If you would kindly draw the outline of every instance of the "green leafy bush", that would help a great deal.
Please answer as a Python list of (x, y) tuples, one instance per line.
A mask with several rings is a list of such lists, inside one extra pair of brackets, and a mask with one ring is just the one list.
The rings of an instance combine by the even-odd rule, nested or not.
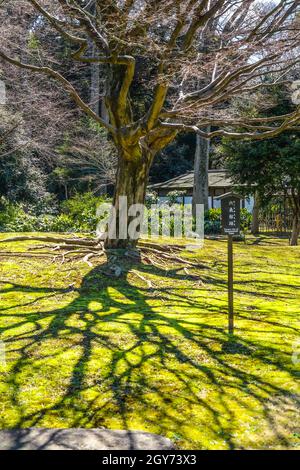
[(219, 208), (211, 208), (205, 212), (205, 219), (211, 221), (217, 221), (221, 220), (221, 209)]
[(157, 193), (154, 191), (147, 191), (145, 199), (145, 204), (148, 209), (150, 209), (151, 205), (157, 204), (159, 199)]
[(207, 210), (204, 215), (204, 230), (205, 234), (220, 234), (221, 232), (221, 209), (217, 209), (213, 208), (208, 210)]
[(97, 215), (97, 207), (103, 203), (110, 201), (106, 196), (96, 197), (91, 191), (84, 194), (78, 194), (66, 201), (62, 202), (61, 209), (62, 213), (58, 224), (67, 225), (69, 220), (74, 231), (95, 231), (100, 218)]
[(5, 226), (13, 220), (18, 215), (19, 211), (19, 207), (17, 204), (13, 204), (8, 201), (4, 196), (0, 196), (0, 229), (3, 230)]
[[(210, 209), (205, 212), (204, 229), (206, 234), (221, 234), (221, 209), (219, 208), (217, 209)], [(252, 215), (246, 208), (242, 208), (240, 214), (240, 222), (241, 232), (243, 233), (247, 232), (250, 228), (252, 219)]]
[(240, 218), (241, 232), (245, 233), (246, 232), (250, 229), (252, 220), (252, 215), (246, 208), (242, 208), (244, 209), (241, 209)]
[(35, 231), (48, 232), (95, 232), (99, 219), (96, 214), (97, 208), (101, 203), (108, 201), (107, 197), (95, 197), (92, 192), (84, 194), (78, 194), (61, 204), (60, 210), (60, 214), (50, 214), (50, 208), (44, 208), (45, 213), (41, 213), (35, 206), (30, 206), (19, 203), (12, 203), (8, 201), (3, 197), (0, 200), (0, 231), (4, 232), (31, 232)]
[(181, 203), (182, 199), (185, 195), (185, 191), (173, 190), (175, 191), (172, 191), (168, 192), (167, 197), (168, 203), (170, 206), (176, 204)]
[(77, 226), (75, 229), (75, 225), (74, 221), (70, 215), (64, 214), (60, 214), (52, 220), (51, 226), (51, 230), (49, 231), (56, 232), (73, 232), (77, 231)]
[[(106, 196), (100, 197), (96, 197), (93, 193), (89, 192), (84, 194), (78, 194), (61, 204), (58, 215), (56, 206), (51, 214), (51, 204), (44, 208), (44, 212), (41, 214), (42, 207), (30, 206), (19, 203), (12, 203), (3, 197), (0, 198), (0, 231), (11, 232), (31, 232), (35, 231), (48, 232), (95, 232), (98, 223), (101, 217), (97, 217), (97, 207), (105, 202), (110, 202)], [(221, 233), (221, 209), (211, 209), (205, 212), (204, 227), (205, 234), (217, 234)], [(171, 236), (174, 236), (174, 220), (172, 216), (169, 219), (169, 209), (162, 207), (160, 208), (159, 227), (159, 232), (170, 229)], [(244, 233), (250, 228), (252, 215), (247, 209), (241, 209), (241, 231)], [(183, 205), (179, 206), (183, 211)], [(166, 226), (170, 223), (170, 227)]]

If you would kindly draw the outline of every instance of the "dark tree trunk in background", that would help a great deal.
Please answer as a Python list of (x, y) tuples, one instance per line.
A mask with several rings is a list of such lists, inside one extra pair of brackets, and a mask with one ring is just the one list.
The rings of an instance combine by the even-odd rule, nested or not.
[[(90, 106), (95, 113), (99, 116), (100, 114), (100, 63), (91, 63), (90, 68), (91, 73), (90, 92), (90, 101), (91, 105)], [(95, 43), (89, 38), (89, 46), (91, 50), (91, 57), (97, 57), (98, 49)], [(92, 0), (89, 4), (88, 9), (91, 15), (96, 15), (97, 9), (96, 0)]]
[[(92, 110), (93, 110), (99, 117), (101, 108), (100, 105), (100, 65), (96, 63), (92, 63), (94, 64), (91, 64), (91, 73), (90, 94), (90, 101)], [(93, 48), (92, 56), (94, 56), (97, 51), (95, 46), (93, 45), (92, 50)]]
[(107, 109), (105, 104), (105, 100), (102, 96), (100, 99), (100, 115), (105, 122), (109, 122), (109, 117)]
[(298, 210), (299, 211), (295, 211), (293, 216), (292, 231), (290, 241), (290, 245), (292, 246), (296, 246), (298, 245), (298, 241), (300, 234), (300, 211)]
[(293, 219), (292, 232), (290, 241), (290, 245), (292, 246), (296, 246), (298, 245), (298, 241), (300, 234), (300, 214), (296, 214), (298, 215), (294, 215)]
[(257, 193), (255, 193), (254, 198), (254, 204), (252, 214), (251, 233), (254, 235), (259, 234), (259, 197)]
[[(209, 208), (208, 203), (209, 192), (208, 181), (209, 156), (210, 146), (210, 140), (197, 135), (196, 138), (196, 145), (194, 165), (194, 175), (193, 198), (193, 216), (196, 212), (196, 204), (203, 204), (205, 212)], [(204, 130), (209, 133), (210, 129), (208, 128)]]
[[(103, 89), (103, 87), (100, 78), (101, 75), (105, 77), (105, 73), (103, 73), (103, 66), (98, 63), (91, 63), (91, 74), (90, 97), (91, 107), (96, 114), (101, 117), (107, 122), (109, 120), (107, 111), (104, 100), (105, 90), (101, 90), (101, 85)], [(95, 43), (90, 40), (91, 54), (92, 57), (96, 57), (99, 51)], [(97, 5), (95, 0), (92, 0), (89, 7), (92, 14), (95, 14), (97, 10)]]
[(292, 194), (289, 198), (289, 202), (292, 209), (293, 216), (292, 231), (290, 241), (290, 245), (293, 246), (297, 246), (300, 233), (300, 194), (296, 194), (298, 193), (292, 189)]
[[(100, 82), (101, 67), (99, 63), (92, 63), (91, 66), (90, 96), (90, 101), (92, 110), (99, 116), (109, 123), (109, 118), (107, 110), (103, 96), (101, 96), (101, 80)], [(107, 194), (107, 185), (105, 184), (99, 189), (99, 194)], [(97, 52), (96, 46), (92, 42), (91, 46), (92, 52), (92, 57), (96, 56)]]

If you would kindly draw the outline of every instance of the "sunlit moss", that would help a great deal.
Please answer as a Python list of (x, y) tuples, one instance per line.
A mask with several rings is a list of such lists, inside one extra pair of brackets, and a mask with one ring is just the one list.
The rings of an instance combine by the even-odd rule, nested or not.
[[(227, 336), (226, 241), (206, 241), (203, 249), (182, 255), (206, 267), (188, 268), (188, 273), (171, 264), (167, 271), (148, 265), (133, 266), (147, 279), (151, 279), (152, 289), (127, 266), (123, 277), (116, 279), (106, 278), (97, 267), (91, 268), (84, 263), (50, 264), (40, 259), (0, 259), (0, 333), (5, 346), (5, 367), (0, 368), (0, 427), (94, 427), (103, 426), (114, 429), (141, 429), (166, 435), (183, 448), (209, 449), (250, 448), (286, 448), (300, 446), (298, 426), (300, 389), (297, 381), (300, 376), (300, 364), (292, 360), (293, 348), (299, 337), (300, 273), (300, 249), (287, 246), (286, 241), (267, 237), (234, 244), (235, 262), (235, 337), (231, 342)], [(12, 248), (20, 252), (34, 243), (21, 242), (1, 247), (5, 252)]]

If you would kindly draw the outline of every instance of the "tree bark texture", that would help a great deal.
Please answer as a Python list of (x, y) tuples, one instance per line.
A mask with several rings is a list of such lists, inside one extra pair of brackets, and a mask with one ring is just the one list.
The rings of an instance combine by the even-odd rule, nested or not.
[(196, 138), (196, 145), (194, 165), (194, 175), (193, 198), (193, 214), (197, 213), (196, 212), (196, 204), (204, 204), (204, 210), (207, 211), (209, 207), (208, 203), (209, 191), (208, 174), (209, 162), (210, 140), (197, 135)]
[(290, 241), (290, 245), (293, 246), (297, 246), (300, 234), (300, 214), (294, 214), (292, 227), (292, 231)]
[[(149, 170), (152, 162), (153, 156), (149, 153), (142, 151), (139, 158), (135, 159), (128, 159), (121, 153), (119, 157), (119, 162), (116, 180), (115, 190), (113, 200), (113, 205), (115, 217), (116, 229), (115, 237), (112, 238), (110, 232), (105, 241), (105, 248), (121, 248), (134, 247), (139, 239), (131, 237), (128, 231), (129, 225), (135, 217), (134, 215), (128, 215), (128, 210), (135, 204), (144, 204), (149, 174)], [(126, 207), (127, 215), (126, 227), (124, 227), (124, 220), (121, 215), (122, 207), (120, 207), (120, 197), (126, 197)]]
[(255, 235), (259, 234), (259, 197), (257, 193), (255, 193), (254, 198), (254, 204), (252, 214), (251, 232), (254, 236)]

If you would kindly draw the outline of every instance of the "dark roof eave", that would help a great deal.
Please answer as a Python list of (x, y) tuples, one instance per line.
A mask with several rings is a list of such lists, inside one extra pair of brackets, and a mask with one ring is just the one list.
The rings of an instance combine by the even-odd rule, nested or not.
[[(184, 174), (168, 180), (164, 182), (150, 185), (149, 186), (150, 189), (181, 190), (189, 189), (193, 188), (194, 178), (194, 172), (189, 172)], [(210, 188), (229, 188), (237, 185), (226, 175), (226, 170), (209, 170), (208, 175)]]

